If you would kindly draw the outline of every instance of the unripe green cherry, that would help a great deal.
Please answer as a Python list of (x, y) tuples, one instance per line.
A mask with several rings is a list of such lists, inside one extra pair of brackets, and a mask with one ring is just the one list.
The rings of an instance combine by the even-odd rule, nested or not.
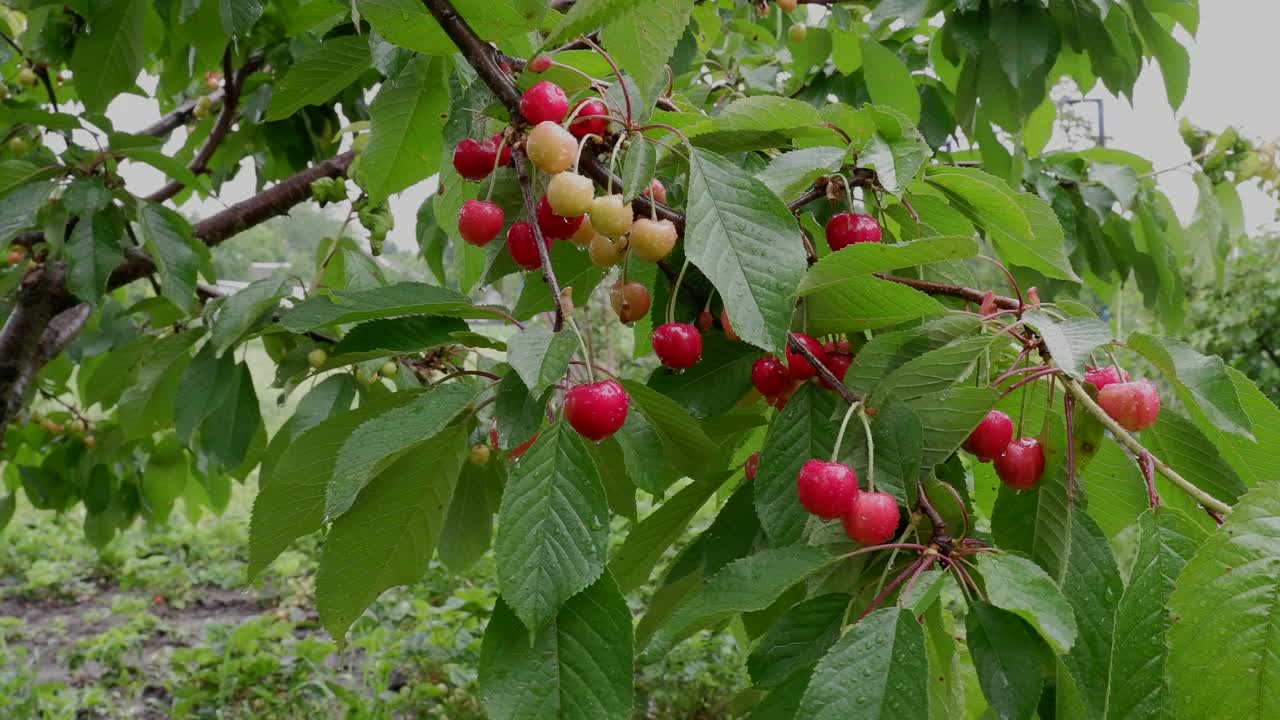
[(622, 260), (627, 248), (627, 241), (619, 240), (615, 241), (597, 233), (590, 242), (589, 253), (592, 263), (598, 267), (607, 268), (615, 266)]
[(399, 366), (397, 362), (389, 360), (382, 365), (379, 372), (380, 376), (388, 378), (395, 376), (398, 371)]
[(10, 152), (15, 155), (20, 155), (24, 154), (28, 151), (29, 146), (25, 138), (15, 135), (8, 140), (7, 147)]
[(196, 119), (202, 119), (208, 115), (212, 107), (212, 101), (208, 95), (202, 95), (197, 98), (192, 111), (193, 115)]
[(790, 26), (788, 30), (788, 35), (791, 41), (795, 43), (803, 42), (807, 36), (807, 26), (798, 23)]
[(471, 448), (469, 460), (472, 465), (485, 465), (489, 461), (491, 452), (487, 444), (477, 444)]
[(355, 376), (358, 383), (365, 386), (369, 386), (376, 382), (379, 378), (378, 373), (368, 373), (362, 367), (356, 370)]
[(315, 348), (308, 353), (307, 358), (307, 362), (312, 368), (319, 369), (328, 361), (328, 355), (326, 351), (320, 348)]
[(548, 202), (557, 215), (568, 218), (582, 216), (591, 208), (594, 197), (594, 187), (590, 178), (566, 170), (553, 176), (548, 186), (547, 193)]
[(541, 171), (553, 174), (565, 171), (572, 165), (577, 146), (572, 134), (557, 123), (543, 120), (530, 131), (526, 141), (526, 152), (531, 162)]
[(639, 257), (648, 261), (655, 262), (666, 258), (671, 252), (677, 240), (677, 232), (673, 223), (668, 220), (652, 220), (648, 218), (641, 218), (636, 220), (632, 226), (629, 237), (630, 249)]
[(597, 197), (593, 202), (589, 215), (593, 226), (597, 232), (605, 236), (616, 239), (626, 234), (631, 228), (634, 218), (634, 212), (631, 205), (623, 201), (623, 196), (619, 194)]
[(18, 73), (16, 77), (18, 83), (28, 88), (34, 87), (40, 81), (38, 76), (30, 67), (23, 67)]

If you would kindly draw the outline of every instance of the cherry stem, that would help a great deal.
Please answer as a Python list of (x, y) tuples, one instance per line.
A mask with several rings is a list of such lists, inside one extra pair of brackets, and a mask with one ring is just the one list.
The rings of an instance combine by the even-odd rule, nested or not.
[(843, 173), (837, 173), (836, 176), (844, 184), (846, 192), (846, 202), (850, 212), (853, 213), (857, 213), (853, 202), (853, 196), (849, 181)]
[(1074, 404), (1071, 394), (1064, 394), (1064, 414), (1067, 448), (1067, 462), (1068, 478), (1067, 499), (1068, 509), (1074, 508), (1076, 495), (1076, 477), (1074, 431), (1074, 420), (1073, 416)]
[[(1025, 366), (1021, 368), (1015, 368), (1008, 371), (998, 377), (990, 383), (990, 387), (997, 387), (1012, 377), (1030, 372), (1039, 372), (1048, 369), (1053, 369), (1048, 365), (1037, 365), (1035, 366)], [(1020, 356), (1015, 360), (1015, 364), (1024, 358)]]
[(580, 139), (574, 161), (573, 168), (573, 173), (577, 174), (582, 153), (589, 139), (594, 139), (603, 142), (603, 140), (600, 136), (593, 134), (586, 134)]
[(491, 306), (481, 305), (477, 305), (476, 308), (485, 311), (489, 312), (515, 325), (519, 330), (523, 331), (525, 327), (523, 323), (517, 320), (512, 316), (501, 309)]
[(619, 68), (609, 54), (589, 37), (584, 35), (580, 39), (592, 49), (603, 57), (610, 66), (617, 80), (622, 92), (626, 109), (626, 123), (628, 127), (632, 124), (632, 105), (629, 91), (623, 79)]
[(905, 549), (913, 549), (923, 553), (929, 549), (922, 545), (903, 542), (908, 534), (915, 529), (915, 521), (913, 520), (897, 539), (896, 542), (883, 547), (892, 547), (893, 551), (890, 555), (882, 572), (878, 581), (875, 592), (878, 594), (883, 587), (887, 579), (889, 570), (893, 565), (900, 550)]
[(1024, 299), (1018, 283), (1006, 266), (997, 259), (983, 255), (978, 255), (976, 257), (994, 265), (1003, 273), (1011, 287), (1018, 301), (1017, 315), (1021, 317), (1024, 307)]
[(653, 129), (661, 129), (675, 134), (688, 149), (692, 152), (692, 146), (687, 136), (683, 132), (671, 125), (663, 123), (651, 123), (637, 128), (637, 132), (642, 132)]
[(969, 586), (980, 599), (984, 599), (983, 595), (965, 567), (966, 561), (961, 557), (950, 558), (951, 566), (956, 573), (961, 582), (961, 586)]
[(868, 485), (868, 490), (875, 493), (874, 464), (875, 449), (871, 426), (864, 407), (860, 406), (857, 414), (864, 428), (867, 443)]
[(565, 320), (573, 331), (578, 342), (579, 348), (583, 358), (583, 365), (586, 370), (589, 382), (595, 382), (594, 367), (592, 363), (590, 353), (584, 338), (577, 324), (571, 315), (566, 315)]
[(499, 382), (502, 378), (495, 374), (486, 371), (476, 370), (458, 370), (442, 377), (431, 385), (434, 386), (439, 385), (445, 382), (459, 377), (470, 376), (475, 376), (484, 377)]
[(919, 558), (914, 561), (896, 577), (877, 595), (855, 620), (855, 624), (869, 614), (895, 589), (912, 574), (925, 564), (932, 561), (931, 557), (928, 556)]
[(716, 294), (714, 287), (708, 294), (707, 298), (704, 304), (703, 312), (710, 312), (710, 308), (713, 300)]
[[(605, 94), (601, 81), (578, 68), (552, 60), (551, 65), (574, 73), (586, 79), (595, 91), (603, 98)], [(572, 120), (572, 114), (569, 121), (564, 122), (565, 128)]]
[(505, 134), (500, 134), (500, 141), (497, 150), (493, 167), (490, 174), (490, 180), (488, 184), (488, 188), (485, 198), (486, 202), (490, 201), (496, 184), (497, 171), (500, 166), (502, 152), (506, 145), (506, 139)]
[(916, 543), (908, 543), (900, 542), (888, 543), (865, 547), (841, 555), (834, 558), (833, 561), (838, 561), (848, 559), (860, 555), (882, 550), (892, 549), (895, 553), (900, 550), (908, 549), (920, 552), (924, 552), (928, 550), (926, 546)]
[(922, 482), (917, 481), (917, 506), (925, 515), (930, 521), (933, 526), (933, 531), (932, 535), (935, 539), (946, 536), (947, 525), (940, 515), (929, 500)]
[(905, 607), (905, 601), (911, 590), (918, 578), (928, 567), (929, 562), (920, 562), (903, 587), (903, 589), (899, 596), (897, 603), (898, 607)]
[[(619, 376), (598, 364), (592, 364), (591, 367), (596, 371), (612, 378), (616, 379)], [(585, 367), (587, 364), (582, 361), (576, 360), (571, 360), (571, 364)]]
[(668, 301), (666, 316), (668, 323), (674, 323), (674, 316), (675, 306), (684, 275), (689, 265), (689, 260), (686, 258), (678, 274)]
[(1107, 414), (1077, 381), (1071, 379), (1065, 384), (1068, 391), (1111, 432), (1113, 436), (1137, 456), (1143, 453), (1148, 455), (1155, 470), (1207, 509), (1222, 515), (1230, 514), (1232, 509), (1230, 505), (1217, 499), (1186, 479), (1152, 454), (1132, 435)]
[[(1037, 371), (1013, 384), (1000, 396), (1000, 400), (1004, 400), (1003, 399), (1017, 390), (1045, 376), (1052, 376), (1061, 373), (1060, 369), (1053, 367), (1049, 367), (1045, 369)], [(1023, 412), (1025, 412), (1025, 390), (1024, 393)]]
[(861, 401), (850, 404), (842, 420), (834, 445), (831, 461), (833, 463), (839, 462), (841, 446), (849, 422), (853, 415), (858, 412), (861, 406)]
[(611, 152), (608, 170), (608, 179), (606, 189), (606, 194), (612, 195), (612, 184), (614, 176), (614, 170), (618, 153), (621, 146), (628, 136), (624, 133), (621, 133)]
[(1160, 501), (1155, 484), (1154, 469), (1154, 464), (1153, 459), (1149, 452), (1145, 451), (1137, 455), (1137, 464), (1144, 478), (1147, 491), (1149, 504), (1152, 509), (1159, 507)]

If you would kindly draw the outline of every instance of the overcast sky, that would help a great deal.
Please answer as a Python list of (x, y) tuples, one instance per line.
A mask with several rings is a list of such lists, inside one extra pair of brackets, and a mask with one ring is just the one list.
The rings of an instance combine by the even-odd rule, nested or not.
[[(1197, 125), (1216, 132), (1229, 124), (1240, 127), (1245, 136), (1280, 141), (1280, 83), (1266, 73), (1279, 68), (1277, 44), (1280, 40), (1280, 3), (1271, 1), (1223, 2), (1208, 0), (1201, 3), (1201, 22), (1197, 39), (1190, 47), (1192, 72), (1187, 98), (1176, 116), (1169, 107), (1158, 68), (1148, 65), (1137, 84), (1133, 105), (1096, 90), (1089, 96), (1105, 98), (1107, 132), (1111, 145), (1149, 158), (1157, 168), (1172, 167), (1191, 156), (1177, 133), (1178, 119), (1185, 116)], [(411, 250), (415, 244), (414, 227), (417, 207), (434, 187), (434, 179), (418, 184), (391, 200), (396, 226), (389, 239), (399, 247)], [(134, 96), (120, 96), (108, 111), (120, 130), (137, 130), (154, 121), (159, 115), (157, 103)], [(1196, 192), (1189, 174), (1181, 171), (1162, 174), (1160, 182), (1184, 221), (1189, 220), (1195, 208)], [(1254, 230), (1264, 225), (1276, 226), (1276, 204), (1250, 184), (1240, 188), (1248, 229)], [(252, 169), (224, 187), (221, 202), (208, 200), (190, 203), (183, 210), (202, 217), (253, 193)], [(158, 188), (164, 180), (156, 170), (135, 164), (124, 171), (129, 188), (140, 195)], [(184, 135), (179, 129), (169, 147), (179, 148)], [(1080, 110), (1088, 117), (1092, 109), (1083, 105)]]

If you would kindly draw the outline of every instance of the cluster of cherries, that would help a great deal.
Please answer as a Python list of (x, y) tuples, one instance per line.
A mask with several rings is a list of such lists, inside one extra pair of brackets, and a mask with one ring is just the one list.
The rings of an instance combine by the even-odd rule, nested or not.
[[(835, 387), (828, 382), (805, 356), (795, 351), (788, 345), (785, 351), (785, 362), (771, 356), (757, 360), (751, 368), (751, 381), (756, 390), (765, 397), (769, 404), (781, 409), (802, 383), (816, 377), (819, 385), (825, 389), (834, 391)], [(792, 337), (804, 345), (817, 360), (841, 383), (854, 360), (849, 342), (844, 339), (822, 343), (816, 339), (802, 333), (792, 333)]]
[[(1028, 436), (1013, 440), (1014, 424), (1007, 414), (998, 410), (991, 410), (962, 444), (962, 448), (973, 455), (981, 462), (992, 462), (998, 478), (1006, 485), (1016, 490), (1025, 490), (1034, 487), (1042, 477), (1045, 465), (1044, 448), (1039, 440)], [(1130, 382), (1128, 374), (1114, 366), (1088, 369), (1084, 379), (1098, 390), (1098, 405), (1126, 431), (1139, 431), (1154, 424), (1158, 416), (1160, 404), (1158, 392), (1151, 383), (1144, 381)]]

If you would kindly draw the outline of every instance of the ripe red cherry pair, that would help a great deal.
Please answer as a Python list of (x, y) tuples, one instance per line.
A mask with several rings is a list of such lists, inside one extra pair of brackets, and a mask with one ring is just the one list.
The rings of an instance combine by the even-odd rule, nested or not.
[(1022, 490), (1030, 489), (1041, 479), (1045, 464), (1044, 450), (1039, 441), (1029, 436), (1013, 441), (1014, 426), (1008, 415), (998, 410), (991, 410), (963, 442), (962, 448), (971, 453), (982, 462), (994, 462), (994, 468), (1000, 480), (1013, 489)]
[(844, 464), (813, 459), (806, 462), (797, 474), (797, 495), (802, 506), (809, 512), (825, 520), (840, 518), (847, 535), (854, 541), (864, 545), (882, 544), (892, 538), (899, 522), (899, 509), (896, 501), (891, 495), (881, 492), (859, 492), (856, 473)]

